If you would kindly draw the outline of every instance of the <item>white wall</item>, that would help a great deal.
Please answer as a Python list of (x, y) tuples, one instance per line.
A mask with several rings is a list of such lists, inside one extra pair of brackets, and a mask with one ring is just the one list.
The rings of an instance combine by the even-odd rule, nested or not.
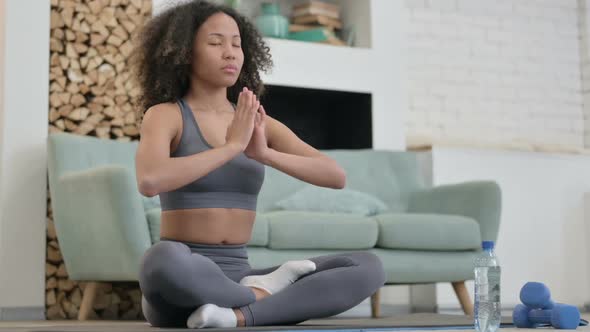
[[(590, 7), (587, 0), (405, 0), (408, 17), (407, 33), (408, 49), (407, 63), (409, 108), (405, 125), (408, 145), (434, 144), (433, 161), (433, 180), (437, 184), (487, 178), (499, 181), (503, 191), (503, 212), (498, 249), (503, 266), (502, 301), (507, 308), (518, 303), (518, 291), (527, 280), (546, 281), (558, 301), (582, 305), (590, 299), (589, 260), (584, 239), (588, 231), (584, 218), (583, 196), (590, 191), (590, 155), (521, 152), (502, 148), (536, 149), (562, 151), (579, 151), (590, 146)], [(458, 308), (457, 300), (449, 284), (438, 284), (437, 301), (440, 308)], [(484, 150), (482, 146), (496, 146), (497, 150)], [(467, 289), (472, 293), (474, 284), (470, 282)]]
[[(544, 282), (551, 290), (553, 298), (559, 302), (581, 306), (590, 300), (590, 281), (588, 271), (590, 265), (588, 241), (590, 219), (584, 216), (585, 201), (584, 194), (590, 192), (590, 155), (557, 154), (491, 150), (469, 148), (435, 147), (433, 151), (434, 184), (452, 183), (471, 180), (490, 179), (498, 182), (502, 191), (502, 214), (497, 249), (502, 269), (502, 306), (511, 307), (519, 302), (518, 293), (527, 280)], [(457, 301), (451, 287), (440, 283), (437, 287), (438, 304), (442, 308), (457, 307)], [(468, 288), (473, 299), (473, 282), (468, 282)]]
[[(4, 127), (3, 126), (4, 108), (4, 69), (5, 37), (5, 5), (4, 1), (0, 1), (0, 128)], [(2, 188), (2, 170), (0, 166), (0, 188)], [(2, 211), (2, 198), (2, 194), (0, 190), (0, 211)], [(0, 140), (0, 155), (2, 155), (2, 148), (3, 144), (2, 140)], [(2, 232), (2, 228), (0, 226), (0, 248), (1, 246)]]
[(582, 85), (583, 107), (585, 132), (584, 139), (585, 147), (590, 149), (590, 3), (586, 0), (578, 0), (579, 14), (580, 46), (580, 55), (582, 78)]
[(0, 253), (0, 319), (26, 319), (43, 318), (45, 289), (45, 259), (46, 201), (46, 140), (48, 129), (49, 50), (50, 1), (46, 0), (5, 0), (3, 4), (5, 10), (4, 21), (4, 80), (0, 110), (3, 110), (0, 131)]
[(408, 31), (408, 83), (410, 110), (406, 124), (409, 143), (458, 141), (473, 144), (483, 143), (552, 146), (584, 147), (584, 117), (582, 103), (577, 0), (405, 0), (409, 18)]

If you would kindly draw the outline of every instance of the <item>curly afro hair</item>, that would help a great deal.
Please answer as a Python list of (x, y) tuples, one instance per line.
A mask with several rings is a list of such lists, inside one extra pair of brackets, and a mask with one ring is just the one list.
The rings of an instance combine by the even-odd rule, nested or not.
[(146, 22), (135, 36), (134, 48), (130, 56), (129, 61), (132, 79), (140, 91), (134, 102), (138, 108), (139, 122), (147, 109), (156, 104), (167, 102), (172, 102), (186, 94), (189, 89), (194, 38), (200, 26), (211, 16), (220, 12), (227, 14), (235, 20), (238, 26), (241, 37), (244, 56), (244, 63), (237, 81), (234, 85), (228, 88), (228, 99), (235, 103), (243, 87), (247, 87), (260, 97), (264, 92), (264, 86), (260, 78), (259, 71), (268, 71), (273, 65), (269, 49), (258, 30), (247, 18), (230, 7), (216, 4), (201, 0), (193, 0), (169, 8)]

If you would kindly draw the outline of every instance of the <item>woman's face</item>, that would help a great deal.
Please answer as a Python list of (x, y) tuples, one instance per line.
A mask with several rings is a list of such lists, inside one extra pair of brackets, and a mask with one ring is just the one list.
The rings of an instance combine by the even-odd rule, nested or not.
[(213, 85), (228, 87), (232, 86), (236, 83), (242, 67), (244, 59), (238, 25), (233, 18), (224, 13), (216, 13), (208, 18), (198, 30), (195, 39), (193, 51), (193, 72), (198, 79), (205, 81)]

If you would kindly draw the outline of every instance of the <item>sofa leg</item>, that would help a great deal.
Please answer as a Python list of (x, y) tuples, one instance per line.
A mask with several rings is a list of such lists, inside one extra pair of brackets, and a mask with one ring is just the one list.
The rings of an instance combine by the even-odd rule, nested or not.
[(453, 289), (460, 303), (463, 310), (466, 315), (473, 316), (473, 304), (471, 300), (464, 281), (457, 281), (452, 283)]
[(100, 282), (88, 282), (83, 292), (83, 296), (78, 315), (78, 320), (87, 320), (89, 314), (93, 307), (94, 300), (96, 296), (96, 292)]
[(371, 297), (371, 312), (372, 318), (378, 318), (380, 315), (380, 289), (378, 289)]

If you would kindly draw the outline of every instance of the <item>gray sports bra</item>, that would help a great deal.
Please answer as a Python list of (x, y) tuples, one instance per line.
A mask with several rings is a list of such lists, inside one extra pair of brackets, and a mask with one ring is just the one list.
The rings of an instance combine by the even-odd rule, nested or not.
[[(256, 210), (258, 194), (264, 181), (265, 165), (247, 157), (243, 152), (221, 166), (191, 183), (173, 191), (159, 193), (162, 210), (167, 210), (197, 208), (239, 208), (251, 210)], [(171, 157), (180, 157), (194, 154), (214, 148), (205, 140), (189, 105), (181, 97), (178, 101), (182, 114), (183, 130), (178, 147), (171, 155)]]

